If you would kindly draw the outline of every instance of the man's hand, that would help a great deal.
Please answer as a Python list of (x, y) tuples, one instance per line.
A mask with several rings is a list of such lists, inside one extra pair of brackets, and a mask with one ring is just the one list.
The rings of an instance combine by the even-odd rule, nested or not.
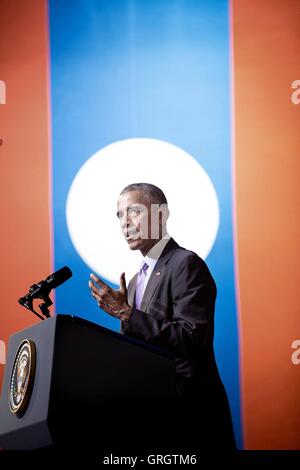
[(120, 277), (120, 286), (119, 290), (115, 290), (111, 288), (106, 284), (99, 278), (93, 274), (90, 275), (91, 280), (89, 282), (89, 286), (91, 290), (92, 295), (97, 301), (99, 306), (106, 312), (114, 317), (124, 321), (129, 319), (133, 308), (129, 306), (127, 296), (127, 291), (125, 279), (125, 273), (122, 273)]

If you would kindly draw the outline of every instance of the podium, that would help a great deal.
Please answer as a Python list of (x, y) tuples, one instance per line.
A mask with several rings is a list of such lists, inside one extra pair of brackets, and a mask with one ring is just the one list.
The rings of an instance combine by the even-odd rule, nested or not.
[(22, 450), (55, 448), (71, 446), (89, 447), (111, 445), (125, 445), (157, 436), (163, 438), (168, 435), (169, 418), (173, 415), (175, 408), (175, 367), (173, 358), (167, 352), (74, 316), (68, 315), (57, 315), (11, 336), (9, 341), (8, 354), (0, 403), (0, 447), (4, 449)]

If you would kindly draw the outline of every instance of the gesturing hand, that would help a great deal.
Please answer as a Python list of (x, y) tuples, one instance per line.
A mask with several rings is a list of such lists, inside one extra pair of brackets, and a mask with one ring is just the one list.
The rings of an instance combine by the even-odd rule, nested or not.
[(99, 306), (107, 313), (121, 320), (128, 320), (130, 316), (133, 308), (129, 306), (127, 296), (127, 291), (125, 279), (125, 273), (122, 273), (120, 277), (120, 286), (119, 290), (115, 290), (111, 288), (103, 281), (99, 278), (93, 274), (90, 275), (91, 280), (89, 282), (89, 286), (91, 290), (92, 295), (97, 301)]

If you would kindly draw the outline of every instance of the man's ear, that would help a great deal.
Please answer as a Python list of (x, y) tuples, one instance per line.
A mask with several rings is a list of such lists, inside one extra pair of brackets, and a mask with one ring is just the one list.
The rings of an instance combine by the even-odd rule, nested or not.
[(168, 206), (165, 204), (161, 204), (159, 208), (159, 221), (160, 225), (165, 225), (165, 224), (169, 217), (170, 213)]

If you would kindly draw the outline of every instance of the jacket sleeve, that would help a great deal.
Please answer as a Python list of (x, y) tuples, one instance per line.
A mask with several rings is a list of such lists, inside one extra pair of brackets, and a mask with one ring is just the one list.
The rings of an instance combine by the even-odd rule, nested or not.
[(192, 253), (184, 258), (180, 265), (172, 274), (171, 288), (172, 296), (169, 300), (173, 305), (173, 317), (171, 321), (163, 318), (158, 318), (150, 313), (133, 308), (131, 316), (129, 320), (123, 323), (123, 333), (164, 348), (177, 355), (179, 354), (184, 357), (193, 357), (205, 343), (209, 328), (213, 319), (216, 294), (216, 287), (213, 279), (204, 261), (195, 254)]

